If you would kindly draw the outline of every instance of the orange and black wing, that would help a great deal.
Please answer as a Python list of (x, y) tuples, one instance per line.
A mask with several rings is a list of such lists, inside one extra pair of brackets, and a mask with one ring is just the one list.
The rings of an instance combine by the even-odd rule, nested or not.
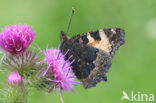
[(69, 50), (68, 55), (67, 53), (66, 58), (68, 58), (71, 56), (72, 56), (71, 61), (74, 60), (76, 61), (72, 64), (73, 70), (78, 79), (81, 81), (85, 89), (86, 88), (90, 88), (94, 86), (96, 86), (97, 83), (101, 81), (107, 81), (107, 79), (106, 74), (111, 65), (111, 60), (115, 52), (120, 46), (120, 45), (124, 44), (125, 34), (123, 30), (118, 28), (112, 28), (110, 29), (102, 29), (95, 31), (84, 33), (71, 38), (72, 39), (69, 39), (65, 36), (67, 35), (61, 34), (62, 38), (63, 36), (61, 48), (62, 53), (66, 53), (67, 50)]

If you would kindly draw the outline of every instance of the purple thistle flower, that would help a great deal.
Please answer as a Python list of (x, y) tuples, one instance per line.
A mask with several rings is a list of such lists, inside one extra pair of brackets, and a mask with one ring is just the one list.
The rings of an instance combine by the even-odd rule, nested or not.
[(5, 97), (6, 98), (5, 102), (8, 103), (27, 103), (28, 99), (27, 99), (29, 87), (28, 86), (24, 86), (25, 81), (24, 81), (20, 75), (19, 76), (18, 72), (11, 72), (9, 76), (8, 75), (7, 84), (8, 84), (7, 87)]
[(17, 73), (19, 72), (11, 72), (9, 76), (8, 75), (7, 83), (10, 84), (14, 84), (12, 85), (19, 84), (23, 84), (23, 80), (22, 77)]
[(48, 76), (48, 78), (45, 78), (51, 83), (48, 83), (52, 85), (49, 90), (48, 92), (51, 92), (52, 90), (56, 91), (56, 88), (59, 88), (60, 92), (61, 101), (63, 102), (62, 97), (62, 91), (68, 91), (66, 92), (73, 91), (74, 85), (75, 85), (79, 82), (74, 81), (75, 77), (74, 73), (73, 73), (71, 65), (74, 61), (70, 62), (69, 59), (71, 58), (68, 58), (68, 60), (65, 60), (65, 55), (62, 54), (59, 48), (58, 50), (56, 49), (46, 49), (45, 53), (44, 51), (45, 56), (45, 60), (47, 63), (47, 68), (45, 72), (44, 71), (43, 76), (46, 76), (46, 74), (49, 74), (49, 70), (51, 72), (51, 76)]
[(31, 43), (34, 39), (35, 33), (29, 26), (25, 25), (13, 25), (9, 27), (8, 25), (3, 31), (2, 29), (2, 32), (0, 34), (0, 50), (1, 48), (4, 52), (5, 50), (5, 53), (9, 53), (8, 52), (14, 55), (15, 54), (20, 54), (26, 51), (26, 50)]

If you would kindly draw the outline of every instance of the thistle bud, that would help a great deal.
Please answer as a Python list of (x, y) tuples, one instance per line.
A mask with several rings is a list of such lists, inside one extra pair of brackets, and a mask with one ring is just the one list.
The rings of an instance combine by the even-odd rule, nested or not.
[(6, 97), (6, 103), (27, 103), (27, 90), (24, 85), (22, 77), (16, 72), (11, 72), (9, 76), (8, 77), (7, 82), (8, 86), (7, 84)]

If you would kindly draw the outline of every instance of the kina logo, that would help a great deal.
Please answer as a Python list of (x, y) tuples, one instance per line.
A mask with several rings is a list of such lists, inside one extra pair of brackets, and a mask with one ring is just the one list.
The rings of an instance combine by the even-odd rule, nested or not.
[(121, 99), (122, 101), (127, 100), (133, 102), (142, 102), (147, 103), (155, 101), (154, 100), (154, 94), (150, 93), (149, 94), (145, 93), (131, 91), (129, 95), (124, 91), (122, 93), (123, 95)]

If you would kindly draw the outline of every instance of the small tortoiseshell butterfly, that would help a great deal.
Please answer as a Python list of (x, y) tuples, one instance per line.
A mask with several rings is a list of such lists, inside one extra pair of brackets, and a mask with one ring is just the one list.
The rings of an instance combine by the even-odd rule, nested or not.
[(78, 79), (81, 81), (85, 89), (90, 88), (94, 86), (96, 86), (97, 83), (101, 81), (107, 81), (107, 77), (106, 74), (111, 65), (111, 61), (116, 51), (120, 46), (124, 44), (125, 40), (125, 31), (119, 28), (109, 28), (107, 29), (102, 29), (95, 31), (85, 33), (81, 34), (78, 35), (69, 39), (67, 35), (63, 32), (61, 32), (60, 36), (61, 40), (61, 44), (60, 49), (61, 47), (61, 51), (64, 55), (69, 49), (69, 51), (66, 56), (66, 58), (72, 57), (70, 60), (75, 60), (72, 65), (73, 69), (73, 71)]

